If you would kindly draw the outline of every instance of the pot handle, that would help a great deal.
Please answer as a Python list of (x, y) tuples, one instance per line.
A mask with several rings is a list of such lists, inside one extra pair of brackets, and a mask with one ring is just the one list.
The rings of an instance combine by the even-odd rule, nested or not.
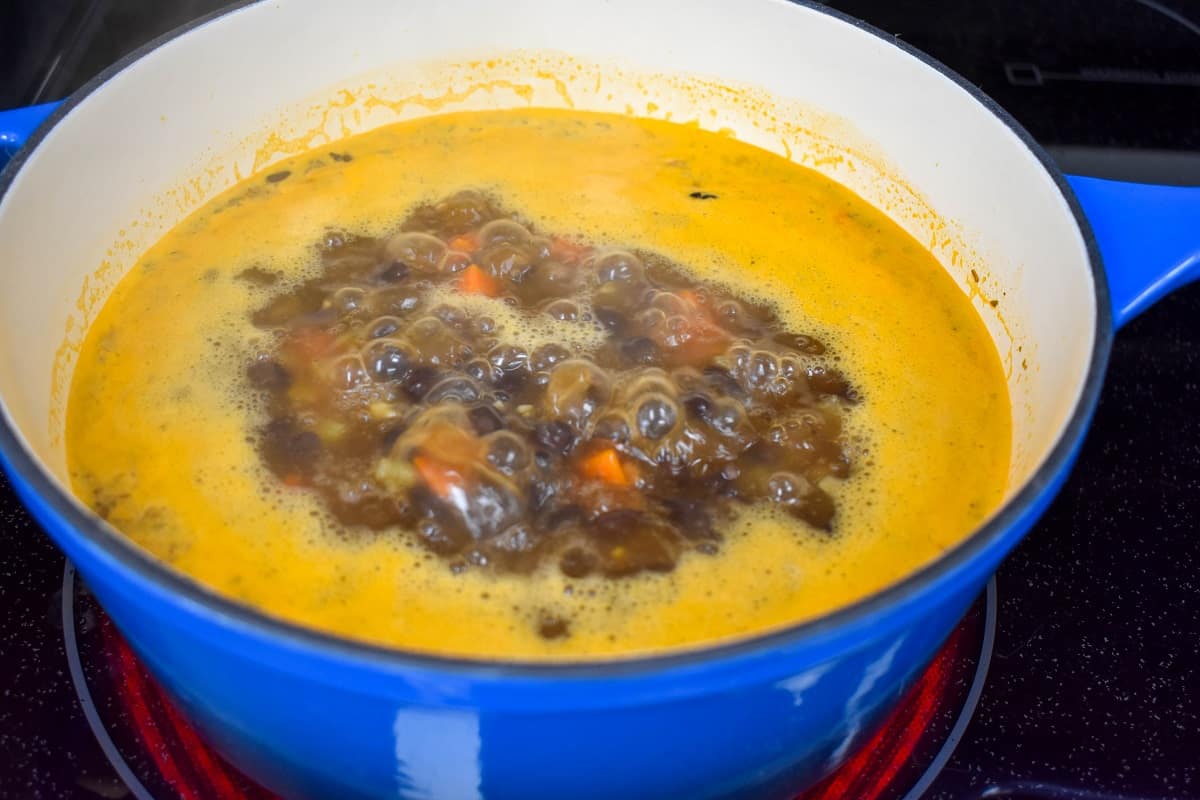
[[(1066, 176), (1091, 225), (1104, 261), (1110, 287), (1115, 327), (1120, 328), (1168, 292), (1200, 276), (1200, 187), (1180, 187), (1139, 184), (1077, 176)], [(58, 106), (58, 101), (35, 106), (0, 112), (0, 168), (18, 150), (34, 131)]]
[(1066, 176), (1091, 226), (1101, 253), (1109, 283), (1115, 328), (1120, 328), (1170, 291), (1200, 277), (1200, 188), (1141, 184), (1077, 176)]
[(0, 169), (14, 155), (37, 128), (60, 104), (59, 101), (5, 111), (0, 111)]

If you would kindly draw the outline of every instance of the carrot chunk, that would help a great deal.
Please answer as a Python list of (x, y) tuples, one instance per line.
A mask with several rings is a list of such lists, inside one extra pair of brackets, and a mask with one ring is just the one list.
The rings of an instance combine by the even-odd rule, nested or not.
[(448, 246), (452, 250), (464, 253), (473, 253), (479, 246), (478, 236), (474, 233), (468, 232), (455, 237), (448, 242)]
[(577, 263), (591, 248), (585, 245), (579, 244), (563, 238), (556, 238), (551, 241), (550, 250), (550, 255), (558, 261), (569, 264)]
[(420, 454), (413, 457), (413, 464), (421, 478), (433, 493), (442, 499), (449, 499), (454, 490), (464, 488), (466, 484), (466, 479), (461, 471), (429, 456)]
[(646, 334), (664, 349), (667, 360), (673, 365), (699, 365), (724, 352), (730, 344), (730, 336), (718, 323), (709, 308), (702, 303), (698, 293), (688, 288), (675, 293), (685, 304), (683, 327), (669, 327), (663, 323), (655, 326)]
[(478, 294), (490, 297), (496, 297), (501, 294), (502, 288), (500, 282), (481, 267), (472, 263), (463, 273), (459, 281), (459, 289), (466, 294)]
[(335, 349), (336, 337), (332, 332), (318, 328), (304, 328), (293, 334), (290, 341), (286, 346), (294, 352), (301, 361), (309, 361), (321, 358), (329, 354)]
[(615, 448), (607, 447), (586, 456), (579, 464), (579, 471), (583, 477), (616, 486), (628, 486), (633, 482), (630, 476), (626, 471)]

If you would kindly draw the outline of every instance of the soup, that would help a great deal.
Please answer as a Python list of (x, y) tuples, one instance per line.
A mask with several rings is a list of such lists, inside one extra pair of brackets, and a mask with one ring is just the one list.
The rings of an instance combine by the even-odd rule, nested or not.
[(68, 405), (67, 454), (75, 492), (101, 516), (151, 553), (211, 588), (289, 621), (404, 649), (488, 658), (559, 659), (623, 656), (712, 643), (812, 618), (885, 586), (935, 557), (976, 527), (1000, 503), (1010, 455), (1010, 408), (999, 358), (972, 305), (930, 254), (878, 211), (836, 184), (771, 153), (692, 126), (584, 112), (528, 110), (447, 114), (382, 128), (282, 162), (213, 199), (148, 251), (112, 295), (84, 342)]

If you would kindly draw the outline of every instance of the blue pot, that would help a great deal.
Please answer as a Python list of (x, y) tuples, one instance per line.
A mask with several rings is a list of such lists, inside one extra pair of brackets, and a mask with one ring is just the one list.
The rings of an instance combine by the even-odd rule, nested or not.
[[(879, 108), (855, 118), (903, 151), (914, 137), (903, 126), (924, 124), (953, 162), (960, 147), (970, 156), (950, 168), (978, 171), (978, 186), (961, 192), (965, 209), (984, 191), (997, 195), (996, 215), (1018, 219), (1024, 205), (1048, 204), (1044, 246), (1077, 253), (1078, 267), (1047, 265), (1046, 298), (1014, 269), (1011, 294), (1027, 299), (1032, 329), (1050, 330), (1056, 313), (1073, 321), (1054, 332), (1028, 335), (1046, 353), (1077, 335), (1076, 360), (1047, 359), (1044, 369), (1078, 373), (1059, 421), (1046, 424), (1029, 467), (995, 517), (935, 562), (879, 593), (826, 616), (782, 631), (700, 651), (615, 663), (556, 665), (492, 663), (409, 654), (353, 642), (275, 620), (209, 591), (150, 558), (72, 500), (38, 418), (44, 398), (28, 386), (45, 379), (6, 332), (28, 324), (19, 303), (0, 304), (0, 329), (8, 362), (0, 368), (4, 410), (0, 454), (19, 496), (77, 567), (130, 644), (211, 743), (251, 777), (288, 797), (513, 798), (638, 798), (788, 797), (826, 774), (861, 743), (922, 670), (1001, 561), (1046, 508), (1074, 460), (1099, 393), (1113, 329), (1200, 271), (1200, 190), (1136, 185), (1062, 176), (1015, 122), (967, 82), (897, 40), (822, 7), (771, 2), (690, 4), (686, 16), (672, 2), (615, 4), (567, 13), (551, 2), (527, 0), (520, 8), (550, 33), (592, 56), (607, 27), (626, 31), (617, 47), (649, 59), (629, 15), (682, 28), (666, 56), (686, 71), (704, 63), (736, 80), (782, 81), (780, 67), (816, 74), (825, 63), (848, 75), (842, 95), (876, 91)], [(20, 263), (22, 229), (49, 213), (70, 221), (101, 213), (98, 205), (82, 211), (44, 176), (69, 174), (102, 203), (143, 179), (136, 161), (173, 137), (146, 132), (155, 117), (221, 114), (238, 103), (207, 86), (236, 85), (237, 75), (262, 75), (263, 91), (276, 91), (290, 80), (321, 88), (345, 65), (304, 43), (327, 28), (330, 7), (300, 0), (243, 7), (165, 37), (110, 69), (66, 102), (0, 114), (0, 144), (17, 153), (0, 178), (0, 255)], [(498, 23), (482, 5), (456, 0), (428, 9), (400, 9), (379, 0), (363, 0), (336, 8), (338, 15), (371, 14), (403, 36), (412, 20), (476, 10), (463, 35), (471, 46), (485, 44)], [(40, 267), (13, 266), (6, 287), (39, 318), (61, 319), (62, 298), (33, 282)], [(885, 99), (899, 95), (914, 106), (933, 96), (928, 123), (889, 113)], [(129, 161), (113, 166), (80, 148), (126, 141)], [(1003, 142), (982, 157), (964, 142), (972, 125)], [(955, 216), (987, 228), (982, 213)], [(266, 37), (289, 47), (251, 48)], [(775, 37), (788, 47), (763, 47), (762, 37)], [(288, 63), (274, 71), (262, 67), (266, 58)], [(532, 49), (546, 44), (522, 27)], [(77, 255), (95, 243), (67, 242)], [(382, 48), (368, 35), (363, 53)]]

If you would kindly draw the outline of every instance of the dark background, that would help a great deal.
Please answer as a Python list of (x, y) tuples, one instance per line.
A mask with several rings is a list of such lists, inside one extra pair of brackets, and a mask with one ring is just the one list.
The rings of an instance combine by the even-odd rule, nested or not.
[[(1200, 286), (1188, 287), (1162, 302), (1118, 334), (1097, 417), (1073, 475), (1047, 515), (999, 571), (1000, 610), (995, 659), (975, 718), (929, 797), (1059, 797), (1101, 800), (1128, 798), (1200, 798), (1200, 498)], [(1200, 3), (1195, 0), (958, 0), (839, 0), (834, 6), (863, 18), (948, 63), (1010, 110), (1069, 170), (1122, 178), (1200, 185)], [(66, 673), (57, 594), (62, 578), (62, 556), (24, 513), (0, 477), (0, 798), (124, 796), (82, 719)], [(136, 45), (221, 4), (193, 0), (111, 0), (107, 2), (0, 0), (0, 109), (61, 98)]]

